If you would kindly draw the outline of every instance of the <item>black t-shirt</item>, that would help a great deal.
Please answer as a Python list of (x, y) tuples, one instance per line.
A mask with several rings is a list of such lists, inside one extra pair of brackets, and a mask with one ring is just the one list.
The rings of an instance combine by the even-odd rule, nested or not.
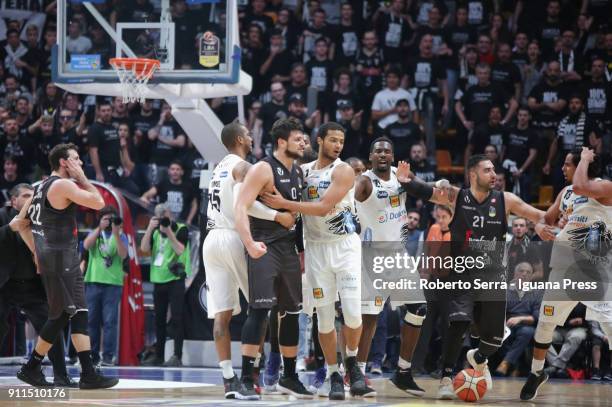
[(411, 147), (423, 139), (423, 135), (418, 125), (411, 121), (404, 123), (396, 122), (389, 124), (384, 130), (385, 135), (392, 140), (394, 147), (394, 156), (396, 161), (405, 160), (409, 158)]
[(202, 156), (198, 150), (194, 147), (186, 149), (181, 158), (181, 162), (184, 164), (186, 175), (191, 181), (192, 191), (199, 191), (199, 185), (200, 181), (201, 171), (208, 168), (208, 163)]
[(154, 186), (156, 187), (158, 199), (160, 203), (166, 203), (169, 209), (178, 220), (185, 221), (191, 208), (191, 204), (196, 195), (191, 183), (182, 181), (180, 184), (173, 184), (167, 179)]
[(491, 72), (491, 79), (492, 83), (496, 83), (502, 86), (507, 94), (514, 95), (515, 91), (514, 85), (521, 82), (521, 74), (519, 69), (514, 63), (510, 62), (506, 63), (498, 62), (492, 65)]
[(252, 97), (256, 97), (265, 92), (269, 88), (269, 84), (260, 73), (260, 69), (266, 60), (267, 58), (268, 52), (266, 47), (257, 48), (247, 47), (243, 47), (242, 63), (243, 69), (246, 72), (253, 78), (253, 82)]
[(15, 140), (9, 140), (6, 135), (0, 135), (0, 161), (4, 164), (4, 157), (11, 156), (15, 157), (17, 161), (19, 176), (28, 176), (32, 171), (34, 160), (31, 158), (34, 157), (35, 146), (30, 137), (21, 135)]
[(334, 65), (332, 61), (326, 60), (321, 61), (313, 58), (306, 63), (306, 73), (309, 79), (310, 86), (314, 87), (322, 91), (327, 91), (331, 89), (333, 82), (333, 73)]
[(357, 78), (357, 89), (362, 92), (362, 96), (369, 95), (373, 97), (375, 93), (382, 89), (382, 81), (383, 69), (386, 59), (384, 58), (382, 50), (377, 49), (370, 55), (366, 54), (363, 49), (360, 48), (355, 59)]
[(517, 66), (520, 70), (524, 66), (528, 64), (529, 62), (528, 56), (526, 52), (520, 52), (514, 51), (512, 54), (511, 60), (513, 64)]
[(562, 120), (559, 124), (559, 128), (557, 132), (558, 159), (562, 159), (570, 152), (576, 148), (584, 147), (589, 145), (589, 136), (592, 132), (600, 134), (598, 127), (593, 120), (582, 114), (566, 116), (567, 121)]
[(153, 146), (151, 157), (151, 162), (161, 166), (168, 166), (171, 161), (177, 159), (183, 149), (179, 147), (172, 147), (160, 141), (160, 139), (172, 140), (181, 135), (185, 136), (185, 133), (176, 120), (172, 118), (164, 123), (159, 130), (158, 138)]
[(567, 54), (562, 53), (564, 52), (559, 52), (555, 54), (555, 60), (559, 62), (561, 66), (561, 72), (569, 72), (574, 71), (582, 76), (584, 74), (583, 63), (582, 55), (578, 52), (574, 52)]
[(354, 130), (350, 122), (340, 120), (337, 122), (344, 127), (345, 131), (345, 137), (344, 146), (340, 156), (341, 159), (344, 160), (351, 157), (358, 157), (359, 155), (362, 141), (361, 132), (358, 130)]
[(507, 130), (507, 146), (505, 154), (505, 158), (515, 161), (517, 163), (517, 167), (520, 168), (527, 159), (530, 149), (537, 148), (537, 135), (534, 130), (528, 127), (527, 129), (518, 129), (516, 126)]
[(403, 60), (404, 47), (403, 44), (408, 40), (410, 33), (410, 28), (408, 23), (403, 18), (394, 16), (389, 13), (385, 13), (379, 18), (376, 30), (379, 40), (379, 45), (383, 48), (387, 62), (398, 63)]
[(597, 122), (602, 129), (609, 127), (612, 120), (612, 82), (596, 82), (590, 81), (584, 84), (584, 94), (586, 98), (585, 103), (585, 111), (588, 117)]
[(486, 86), (475, 85), (466, 90), (461, 99), (465, 112), (466, 119), (473, 121), (475, 125), (487, 122), (490, 109), (494, 105), (504, 107), (510, 98), (503, 88), (497, 84), (492, 83)]
[(61, 142), (59, 134), (53, 133), (47, 136), (43, 135), (39, 128), (32, 136), (35, 141), (36, 145), (36, 149), (35, 156), (36, 164), (40, 167), (44, 174), (49, 175), (51, 172), (50, 164), (48, 158), (49, 153), (52, 148)]
[[(411, 170), (417, 177), (425, 182), (433, 182), (436, 180), (436, 176), (435, 167), (426, 160), (421, 161), (417, 163), (411, 160), (410, 163)], [(398, 157), (395, 158), (398, 159)]]
[(270, 128), (271, 130), (273, 124), (276, 120), (283, 119), (287, 118), (288, 114), (287, 107), (285, 104), (279, 105), (272, 102), (267, 103), (263, 104), (258, 117), (262, 120), (263, 135), (262, 140), (262, 146), (271, 141), (269, 134)]
[(341, 25), (337, 26), (333, 40), (335, 47), (335, 62), (337, 66), (342, 66), (347, 67), (354, 62), (360, 43), (362, 32), (361, 28), (353, 24), (349, 26)]
[[(567, 100), (567, 88), (561, 84), (553, 86), (549, 85), (544, 79), (540, 84), (536, 85), (529, 94), (530, 99), (532, 96), (538, 103), (551, 102), (556, 102), (562, 99)], [(564, 115), (564, 111), (556, 112), (546, 107), (535, 112), (534, 113), (533, 121), (534, 127), (544, 129), (552, 129), (557, 127), (560, 120)]]
[(238, 115), (238, 100), (236, 96), (228, 96), (223, 98), (223, 101), (221, 105), (217, 110), (217, 114), (219, 118), (224, 124), (228, 124), (235, 120)]
[(159, 115), (154, 113), (150, 115), (142, 115), (140, 112), (133, 117), (132, 125), (133, 125), (134, 140), (138, 140), (138, 143), (135, 143), (135, 148), (137, 152), (137, 156), (138, 162), (149, 162), (151, 153), (152, 143), (148, 137), (148, 133), (151, 128), (155, 127), (159, 120)]
[(101, 167), (103, 170), (109, 167), (113, 167), (117, 168), (121, 165), (120, 158), (120, 146), (117, 128), (110, 124), (104, 124), (99, 122), (95, 122), (90, 127), (88, 131), (88, 139), (90, 147), (97, 147)]
[(290, 83), (289, 83), (286, 88), (286, 94), (289, 98), (292, 95), (296, 94), (296, 93), (301, 95), (302, 96), (302, 100), (307, 101), (308, 97), (308, 85), (306, 82), (304, 85), (300, 86), (295, 86)]
[(9, 194), (12, 188), (21, 183), (26, 183), (28, 180), (23, 179), (18, 176), (14, 181), (10, 181), (5, 178), (4, 174), (0, 174), (0, 208), (4, 207), (6, 202), (10, 202), (10, 196)]
[(503, 147), (507, 145), (508, 136), (507, 131), (503, 126), (499, 125), (492, 127), (489, 123), (485, 123), (475, 128), (474, 132), (469, 142), (473, 147), (473, 154), (482, 154), (486, 146), (490, 144), (496, 146), (498, 154), (502, 154)]
[[(284, 76), (286, 77), (290, 75), (291, 67), (295, 60), (293, 53), (289, 49), (285, 49), (279, 53), (275, 55), (265, 76), (265, 81), (270, 81), (276, 75)], [(266, 60), (269, 57), (270, 53), (269, 51), (266, 56)]]
[(425, 58), (418, 56), (409, 62), (406, 71), (410, 78), (411, 84), (413, 86), (420, 89), (424, 89), (438, 86), (438, 80), (446, 79), (446, 71), (440, 61), (436, 58)]
[(251, 13), (247, 13), (243, 20), (243, 26), (246, 30), (251, 24), (255, 24), (259, 26), (263, 31), (264, 35), (268, 35), (269, 30), (273, 27), (273, 21), (271, 17), (266, 14), (256, 15)]
[(542, 55), (545, 60), (551, 57), (553, 53), (555, 44), (555, 40), (561, 36), (562, 30), (562, 26), (560, 22), (551, 22), (545, 21), (535, 28), (531, 36), (531, 37), (536, 39), (540, 41), (540, 47), (542, 51)]
[(333, 92), (324, 94), (320, 94), (319, 102), (319, 106), (323, 111), (329, 115), (329, 120), (338, 122), (340, 120), (339, 103), (343, 101), (350, 101), (353, 105), (353, 112), (359, 112), (362, 108), (361, 102), (359, 97), (356, 93), (352, 91), (347, 94), (343, 94), (335, 91)]
[(456, 26), (448, 26), (445, 28), (444, 37), (447, 44), (453, 51), (453, 55), (449, 61), (449, 67), (453, 69), (459, 69), (459, 52), (461, 48), (467, 44), (471, 44), (476, 42), (476, 33), (475, 28), (467, 25), (461, 27), (454, 25)]

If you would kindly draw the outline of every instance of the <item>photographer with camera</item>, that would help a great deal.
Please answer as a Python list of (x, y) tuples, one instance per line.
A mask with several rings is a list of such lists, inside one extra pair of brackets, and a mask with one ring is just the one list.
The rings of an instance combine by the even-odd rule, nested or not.
[[(191, 273), (189, 238), (188, 228), (185, 224), (175, 222), (173, 215), (166, 202), (155, 206), (155, 215), (150, 221), (141, 242), (141, 251), (151, 254), (150, 282), (154, 284), (153, 297), (154, 301), (156, 328), (156, 345), (155, 354), (144, 361), (142, 365), (158, 366), (162, 364), (166, 366), (181, 366), (182, 351), (184, 331), (183, 322), (183, 310), (186, 276)], [(164, 351), (166, 336), (166, 318), (168, 306), (170, 306), (173, 325), (174, 355), (164, 363)]]
[(87, 305), (89, 310), (88, 327), (90, 335), (93, 362), (97, 365), (100, 361), (100, 345), (101, 327), (104, 333), (101, 365), (106, 366), (112, 366), (114, 357), (117, 352), (117, 343), (119, 304), (121, 298), (124, 279), (124, 260), (128, 255), (128, 239), (122, 231), (122, 221), (115, 207), (108, 205), (99, 211), (99, 224), (85, 239), (83, 243), (84, 249), (88, 251), (88, 262), (84, 279)]

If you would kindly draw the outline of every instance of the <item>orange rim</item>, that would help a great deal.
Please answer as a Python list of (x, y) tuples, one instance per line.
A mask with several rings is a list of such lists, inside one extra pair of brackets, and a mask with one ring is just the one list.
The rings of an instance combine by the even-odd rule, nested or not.
[(140, 58), (111, 58), (109, 61), (112, 66), (116, 69), (120, 69), (133, 70), (138, 77), (146, 76), (150, 76), (160, 65), (160, 61), (154, 59)]

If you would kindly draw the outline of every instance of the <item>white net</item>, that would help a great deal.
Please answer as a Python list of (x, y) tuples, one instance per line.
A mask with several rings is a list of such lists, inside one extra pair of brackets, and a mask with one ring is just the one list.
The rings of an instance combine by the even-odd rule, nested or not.
[(144, 102), (147, 88), (147, 83), (154, 73), (159, 67), (160, 63), (156, 60), (142, 59), (117, 58), (110, 61), (117, 74), (122, 85), (122, 97), (124, 103), (135, 102)]

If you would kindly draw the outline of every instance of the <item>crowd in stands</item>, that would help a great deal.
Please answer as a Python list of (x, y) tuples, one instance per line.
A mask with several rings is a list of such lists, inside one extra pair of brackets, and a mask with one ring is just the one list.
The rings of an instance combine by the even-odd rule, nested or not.
[[(601, 158), (604, 178), (612, 178), (612, 2), (604, 0), (402, 0), (380, 1), (294, 0), (251, 0), (239, 9), (243, 69), (253, 77), (253, 91), (244, 99), (247, 109), (245, 121), (254, 138), (251, 162), (271, 154), (270, 129), (275, 120), (291, 116), (300, 120), (311, 137), (323, 122), (337, 121), (347, 130), (342, 158), (367, 168), (370, 141), (383, 134), (395, 143), (395, 160), (408, 160), (414, 173), (428, 182), (440, 177), (437, 151), (449, 152), (453, 166), (463, 167), (471, 154), (486, 153), (496, 165), (497, 189), (513, 191), (530, 203), (538, 200), (542, 186), (552, 186), (555, 195), (565, 184), (561, 168), (566, 154), (577, 147), (590, 146)], [(49, 174), (48, 151), (56, 144), (69, 142), (77, 144), (89, 178), (110, 184), (142, 200), (143, 204), (167, 203), (167, 210), (184, 223), (196, 223), (199, 203), (199, 174), (209, 165), (171, 114), (171, 107), (164, 101), (148, 100), (140, 104), (124, 104), (121, 99), (68, 93), (51, 83), (51, 50), (57, 35), (55, 3), (49, 3), (45, 25), (27, 25), (25, 20), (4, 18), (0, 41), (0, 205), (10, 205), (9, 191), (17, 184), (34, 182)], [(509, 298), (508, 323), (512, 336), (501, 352), (497, 373), (505, 375), (522, 366), (537, 323), (540, 296), (515, 293)], [(561, 376), (583, 342), (591, 345), (594, 374), (600, 374), (599, 365), (606, 339), (599, 328), (584, 321), (584, 310), (577, 309), (554, 337), (563, 347), (548, 357), (553, 373)], [(545, 260), (530, 251), (529, 239), (536, 238), (525, 219), (515, 219), (512, 225), (509, 269), (516, 279), (546, 279)], [(176, 64), (190, 64), (194, 57), (190, 47), (205, 29), (225, 30), (225, 16), (218, 15), (206, 26), (195, 23), (200, 14), (191, 14), (186, 0), (171, 0), (173, 22), (186, 27), (177, 38)], [(79, 13), (70, 21), (66, 46), (70, 53), (108, 53), (115, 45), (105, 42), (99, 26)], [(420, 240), (445, 239), (444, 211), (413, 200), (414, 229), (422, 232)], [(160, 6), (153, 0), (136, 0), (125, 7), (112, 0), (97, 6), (115, 21), (135, 21), (136, 15), (127, 11), (155, 14)], [(224, 124), (233, 121), (238, 113), (236, 96), (207, 100)], [(384, 348), (373, 346), (372, 365), (377, 372), (384, 363), (386, 340), (379, 341)], [(435, 325), (425, 340), (440, 341)], [(437, 370), (437, 358), (431, 357), (428, 370)], [(461, 172), (451, 182), (465, 184)], [(426, 369), (425, 360), (414, 366)]]

